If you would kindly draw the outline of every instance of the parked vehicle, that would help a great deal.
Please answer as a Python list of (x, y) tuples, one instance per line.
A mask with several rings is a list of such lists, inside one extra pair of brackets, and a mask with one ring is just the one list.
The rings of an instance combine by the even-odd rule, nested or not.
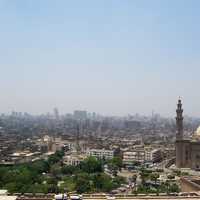
[(67, 200), (68, 198), (67, 199), (67, 194), (56, 194), (54, 197), (55, 200)]
[(82, 200), (82, 195), (70, 195), (70, 200)]

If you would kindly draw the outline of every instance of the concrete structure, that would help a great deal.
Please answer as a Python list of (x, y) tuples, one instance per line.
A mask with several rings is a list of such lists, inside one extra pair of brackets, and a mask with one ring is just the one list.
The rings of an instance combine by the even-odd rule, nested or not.
[(197, 177), (181, 177), (180, 181), (181, 189), (182, 192), (196, 192), (198, 191), (199, 193), (200, 189), (200, 178), (199, 176)]
[(131, 151), (127, 151), (123, 153), (123, 164), (126, 165), (130, 166), (135, 162), (141, 162), (139, 163), (149, 162), (154, 163), (160, 161), (162, 158), (162, 153), (161, 149), (146, 148), (142, 147), (141, 148), (137, 148)]
[(146, 148), (145, 153), (145, 161), (154, 163), (157, 162), (161, 161), (162, 157), (162, 153), (161, 149), (151, 149), (147, 150)]
[(197, 129), (192, 138), (193, 139), (184, 139), (183, 134), (183, 118), (182, 114), (183, 112), (181, 100), (179, 99), (178, 101), (176, 113), (177, 113), (176, 122), (177, 128), (176, 137), (176, 141), (175, 145), (176, 147), (176, 166), (179, 168), (190, 168), (195, 170), (199, 170), (200, 168), (200, 128)]
[(123, 164), (126, 165), (130, 166), (133, 165), (134, 162), (138, 162), (143, 163), (145, 159), (145, 151), (141, 149), (139, 149), (137, 150), (125, 152), (123, 154)]
[(114, 152), (113, 150), (97, 149), (88, 149), (86, 152), (87, 156), (93, 156), (99, 159), (112, 159), (114, 156)]
[(63, 162), (64, 164), (69, 165), (75, 166), (79, 165), (81, 161), (83, 161), (86, 157), (87, 156), (75, 155), (66, 155), (65, 157), (64, 155)]
[(74, 118), (79, 120), (83, 120), (87, 119), (87, 111), (81, 110), (75, 110), (74, 113)]
[[(193, 194), (183, 194), (183, 196), (168, 196), (165, 194), (163, 194), (159, 196), (153, 195), (147, 195), (149, 196), (142, 194), (144, 195), (133, 196), (135, 195), (121, 195), (109, 196), (105, 194), (84, 194), (82, 198), (84, 200), (103, 200), (110, 199), (115, 200), (113, 199), (122, 200), (140, 200), (138, 199), (145, 200), (182, 200), (199, 199), (199, 196), (195, 193), (191, 193)], [(40, 196), (35, 196), (31, 197), (23, 196), (17, 198), (17, 200), (55, 200), (54, 196), (50, 195), (42, 195)], [(73, 198), (68, 198), (71, 199)]]
[(9, 195), (8, 196), (7, 190), (0, 190), (0, 200), (16, 200), (17, 198), (17, 196)]

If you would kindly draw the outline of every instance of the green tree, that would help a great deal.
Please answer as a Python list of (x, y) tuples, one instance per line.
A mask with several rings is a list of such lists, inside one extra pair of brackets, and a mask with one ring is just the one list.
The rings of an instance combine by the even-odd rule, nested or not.
[(48, 164), (51, 165), (57, 163), (62, 160), (62, 159), (64, 155), (64, 151), (56, 151), (56, 153), (50, 156), (49, 156), (48, 160)]
[(157, 181), (158, 177), (159, 179), (159, 174), (155, 173), (151, 173), (153, 174), (150, 174), (150, 177), (151, 181), (154, 181), (156, 185)]
[(103, 170), (102, 164), (101, 161), (98, 160), (94, 157), (89, 157), (87, 158), (83, 161), (80, 163), (80, 168), (83, 172), (90, 173), (102, 172)]
[(50, 167), (47, 161), (41, 160), (39, 161), (35, 161), (37, 162), (32, 163), (29, 165), (29, 169), (32, 171), (36, 171), (37, 173), (41, 173), (45, 172), (45, 173), (49, 171)]
[(52, 185), (57, 185), (58, 182), (56, 178), (54, 177), (50, 177), (46, 180), (47, 184)]
[(126, 179), (123, 177), (118, 176), (114, 177), (112, 181), (113, 185), (113, 188), (117, 188), (121, 186), (121, 184), (125, 184), (126, 183)]
[(113, 187), (112, 180), (110, 176), (104, 173), (98, 173), (93, 176), (93, 180), (94, 186), (97, 191), (101, 191), (106, 192), (110, 191)]
[(7, 184), (6, 183), (5, 187), (8, 191), (8, 192), (12, 194), (12, 193), (19, 192), (18, 190), (19, 190), (18, 184), (15, 182), (11, 182)]
[(44, 193), (44, 194), (48, 193), (48, 185), (44, 184), (46, 185), (42, 184), (34, 184), (30, 185), (31, 186), (27, 189), (26, 193), (34, 193), (32, 194), (39, 193)]
[(143, 185), (147, 182), (146, 181), (149, 177), (149, 172), (143, 169), (142, 169), (140, 173), (140, 177), (142, 181), (142, 185)]
[(69, 175), (71, 175), (76, 172), (74, 171), (77, 171), (77, 167), (69, 165), (66, 165), (62, 167), (61, 172), (64, 174)]
[(122, 166), (123, 166), (122, 161), (123, 160), (119, 157), (113, 157), (112, 159), (108, 161), (108, 167), (111, 171), (118, 170), (116, 171), (121, 170)]
[(57, 185), (51, 184), (49, 185), (48, 186), (48, 193), (58, 193), (59, 191), (59, 189)]
[(74, 181), (73, 177), (69, 176), (71, 177), (67, 176), (66, 178), (66, 175), (63, 179), (64, 183), (61, 184), (60, 188), (61, 192), (62, 192), (66, 191), (71, 192), (75, 190), (75, 179)]
[(90, 191), (91, 190), (90, 177), (87, 173), (79, 173), (78, 175), (77, 173), (74, 179), (75, 181), (75, 188), (78, 193), (85, 193)]
[(61, 173), (61, 167), (57, 164), (53, 165), (52, 164), (50, 171), (53, 176), (58, 178), (58, 177)]
[(173, 183), (173, 184), (169, 186), (169, 192), (173, 193), (177, 193), (181, 191), (180, 190), (177, 184), (175, 183)]

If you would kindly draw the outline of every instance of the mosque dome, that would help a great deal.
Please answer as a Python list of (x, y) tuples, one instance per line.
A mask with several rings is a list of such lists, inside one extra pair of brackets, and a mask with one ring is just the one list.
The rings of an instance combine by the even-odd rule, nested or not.
[(199, 126), (196, 131), (195, 134), (195, 135), (200, 137), (200, 126)]
[(194, 140), (200, 140), (200, 125), (194, 133), (192, 137)]
[(44, 143), (45, 142), (49, 142), (50, 141), (50, 137), (47, 135), (46, 134), (43, 138)]

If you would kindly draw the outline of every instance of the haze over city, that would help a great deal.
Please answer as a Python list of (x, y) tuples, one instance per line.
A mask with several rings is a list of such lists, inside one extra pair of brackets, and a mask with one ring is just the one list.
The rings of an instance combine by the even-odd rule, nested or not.
[(196, 88), (200, 85), (199, 75), (200, 71), (200, 30), (199, 26), (200, 16), (200, 1), (193, 0), (85, 0), (0, 0), (0, 90), (1, 94), (0, 103), (0, 200), (149, 200), (196, 200), (200, 198), (200, 94)]
[(78, 109), (109, 115), (122, 115), (139, 113), (147, 115), (151, 115), (152, 110), (165, 116), (175, 116), (176, 101), (180, 95), (183, 99), (185, 114), (192, 116), (200, 116), (200, 94), (196, 88), (200, 83), (199, 75), (200, 71), (199, 64), (200, 42), (199, 38), (200, 32), (199, 23), (200, 17), (199, 10), (200, 2), (196, 0), (191, 1), (175, 0), (166, 1), (158, 0), (146, 1), (142, 0), (134, 1), (102, 1), (66, 1), (62, 0), (58, 1), (45, 0), (41, 1), (31, 0), (12, 1), (0, 0), (0, 64), (1, 74), (0, 85), (1, 97), (0, 112), (11, 112), (12, 110), (37, 114), (52, 111), (54, 107), (58, 107), (60, 113), (66, 113)]

